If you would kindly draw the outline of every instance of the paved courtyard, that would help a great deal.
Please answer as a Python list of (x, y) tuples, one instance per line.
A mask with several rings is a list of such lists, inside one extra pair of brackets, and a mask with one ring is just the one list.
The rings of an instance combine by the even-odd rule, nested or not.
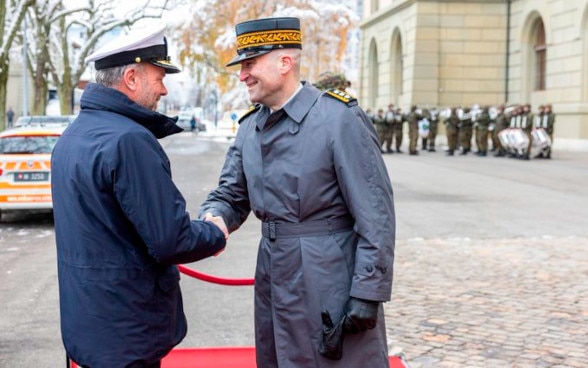
[(386, 307), (391, 352), (402, 351), (411, 368), (428, 367), (588, 367), (588, 265), (587, 238), (568, 237), (564, 238), (493, 239), (475, 240), (465, 238), (400, 241), (397, 245), (397, 253), (393, 299)]

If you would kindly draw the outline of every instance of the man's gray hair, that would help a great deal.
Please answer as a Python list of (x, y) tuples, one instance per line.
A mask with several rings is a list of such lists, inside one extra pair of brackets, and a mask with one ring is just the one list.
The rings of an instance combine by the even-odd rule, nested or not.
[(131, 65), (126, 65), (104, 69), (98, 70), (96, 71), (95, 76), (96, 83), (103, 85), (107, 87), (113, 87), (117, 85), (121, 82), (124, 72), (128, 67), (133, 66), (136, 68), (142, 68), (142, 64), (129, 64)]

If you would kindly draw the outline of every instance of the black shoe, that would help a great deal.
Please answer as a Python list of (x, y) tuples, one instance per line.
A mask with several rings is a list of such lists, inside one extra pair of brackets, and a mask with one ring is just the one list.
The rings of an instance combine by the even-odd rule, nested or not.
[(430, 148), (429, 147), (428, 152), (435, 152), (437, 151), (433, 148)]
[(396, 151), (398, 153), (403, 153), (403, 151), (397, 148)]
[(411, 155), (418, 155), (418, 151), (412, 151), (408, 153)]
[(448, 156), (452, 156), (454, 155), (454, 151), (452, 150), (450, 150), (446, 152), (447, 157)]
[(395, 152), (391, 149), (387, 149), (386, 152), (386, 153), (390, 153), (391, 154)]

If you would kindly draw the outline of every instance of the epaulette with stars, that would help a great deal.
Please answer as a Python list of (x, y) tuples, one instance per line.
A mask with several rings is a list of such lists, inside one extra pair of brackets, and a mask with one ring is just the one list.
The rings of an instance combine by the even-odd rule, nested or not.
[(260, 109), (262, 105), (260, 104), (254, 104), (256, 105), (251, 105), (248, 109), (242, 116), (238, 118), (238, 123), (240, 124), (244, 118), (245, 119), (248, 116), (254, 112), (255, 112)]
[(349, 106), (351, 106), (357, 103), (357, 99), (354, 97), (340, 90), (333, 88), (330, 89), (326, 91), (326, 95), (334, 98), (345, 103)]

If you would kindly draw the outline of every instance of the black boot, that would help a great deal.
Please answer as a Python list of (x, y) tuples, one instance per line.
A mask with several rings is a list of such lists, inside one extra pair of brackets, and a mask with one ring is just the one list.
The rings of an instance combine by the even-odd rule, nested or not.
[(454, 151), (452, 150), (448, 150), (446, 154), (448, 156), (452, 156), (454, 155)]

